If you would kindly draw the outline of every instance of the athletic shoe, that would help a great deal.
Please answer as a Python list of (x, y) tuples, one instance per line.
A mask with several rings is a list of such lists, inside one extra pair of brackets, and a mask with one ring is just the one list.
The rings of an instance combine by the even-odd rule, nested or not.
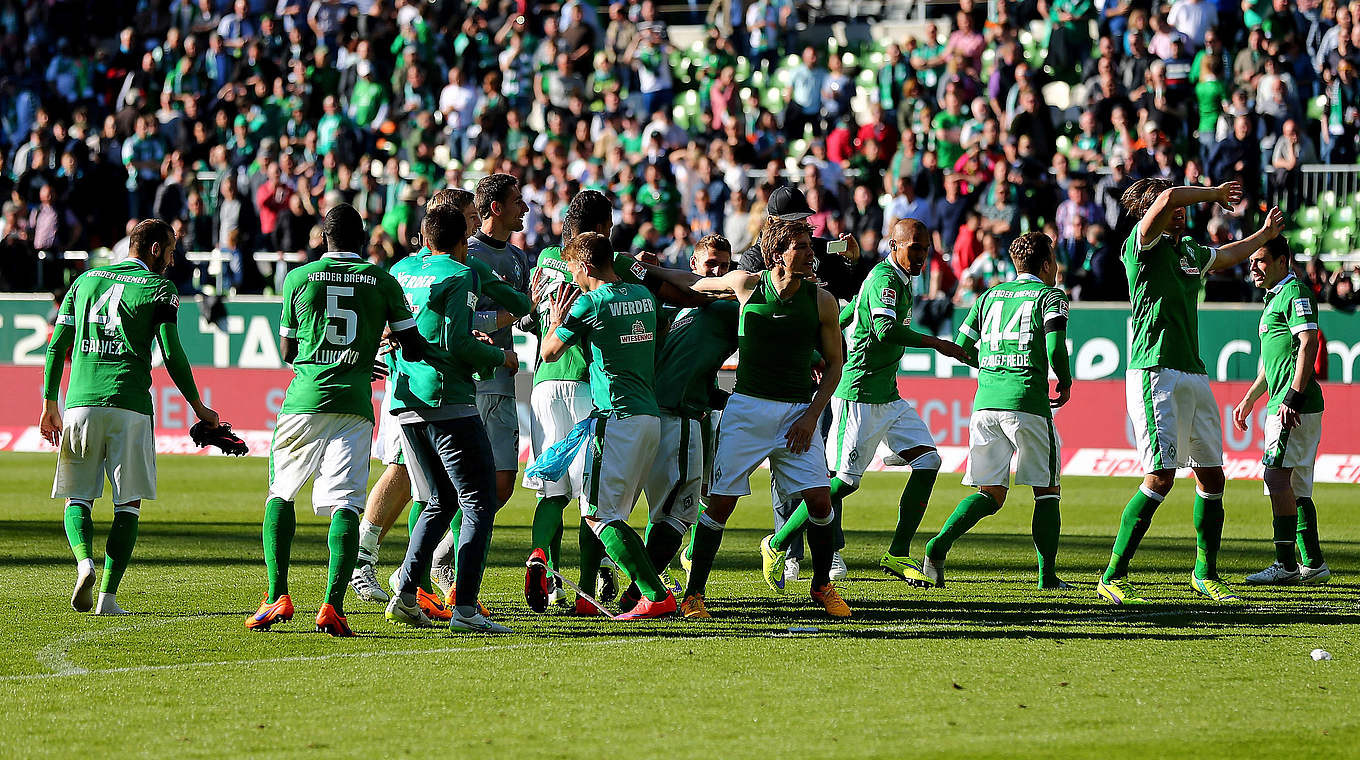
[(392, 597), (399, 596), (400, 592), (398, 581), (398, 576), (401, 568), (400, 564), (390, 575), (388, 581), (388, 587), (390, 588)]
[(78, 612), (88, 612), (94, 607), (94, 590), (96, 582), (96, 573), (92, 563), (86, 563), (78, 567), (78, 576), (71, 597), (71, 607)]
[(1038, 586), (1039, 590), (1071, 590), (1076, 587), (1056, 577), (1046, 580), (1040, 580)]
[(433, 622), (425, 613), (418, 603), (408, 604), (403, 602), (400, 595), (392, 596), (384, 616), (390, 623), (398, 623), (413, 627), (422, 628), (433, 627)]
[(93, 615), (108, 616), (118, 616), (132, 614), (121, 608), (117, 603), (114, 594), (101, 592), (98, 597), (98, 600), (93, 611)]
[(386, 603), (394, 596), (388, 594), (377, 581), (375, 567), (371, 564), (365, 564), (355, 568), (351, 578), (350, 584), (359, 599), (366, 602)]
[(604, 603), (612, 602), (619, 594), (619, 587), (617, 579), (617, 566), (606, 556), (602, 561), (598, 576), (597, 595), (599, 600)]
[(707, 610), (704, 603), (704, 598), (702, 594), (692, 594), (685, 597), (683, 602), (680, 607), (680, 611), (683, 616), (688, 619), (708, 619), (712, 616)]
[(936, 562), (927, 555), (921, 565), (922, 574), (926, 577), (928, 584), (937, 588), (945, 588), (945, 583), (944, 560)]
[(785, 550), (776, 549), (772, 544), (773, 534), (764, 537), (760, 543), (760, 552), (762, 560), (762, 576), (764, 580), (771, 589), (781, 595), (785, 593), (784, 567), (786, 554)]
[(255, 615), (246, 618), (245, 627), (251, 630), (266, 631), (274, 624), (291, 621), (294, 614), (294, 607), (289, 595), (283, 593), (273, 602), (263, 601)]
[(524, 591), (525, 599), (528, 606), (532, 611), (541, 613), (546, 611), (549, 601), (549, 589), (546, 554), (542, 548), (535, 548), (530, 554), (526, 563), (526, 571)]
[(812, 600), (822, 606), (829, 615), (838, 618), (850, 618), (851, 610), (838, 593), (833, 584), (828, 583), (810, 592)]
[(573, 615), (578, 616), (587, 617), (604, 616), (608, 614), (588, 601), (583, 597), (578, 596), (575, 600)]
[(553, 576), (553, 586), (549, 594), (549, 603), (561, 607), (568, 607), (572, 606), (572, 600), (563, 587), (562, 582)]
[(1316, 585), (1325, 584), (1331, 579), (1332, 575), (1328, 566), (1325, 562), (1317, 568), (1311, 568), (1304, 565), (1300, 564), (1300, 583), (1304, 585)]
[(323, 604), (320, 609), (316, 618), (316, 630), (328, 634), (333, 637), (354, 637), (355, 633), (348, 627), (347, 618), (339, 614), (331, 604)]
[(1118, 605), (1136, 605), (1148, 603), (1146, 599), (1140, 596), (1127, 578), (1117, 578), (1110, 581), (1101, 580), (1097, 586), (1097, 596)]
[(1286, 569), (1282, 563), (1276, 562), (1263, 570), (1245, 577), (1245, 583), (1249, 585), (1294, 585), (1300, 583), (1301, 575), (1299, 566), (1292, 570)]
[(797, 581), (801, 571), (799, 558), (788, 558), (784, 564), (784, 582), (786, 586)]
[(660, 579), (665, 587), (672, 593), (679, 597), (683, 595), (683, 586), (673, 579), (669, 574), (667, 570), (663, 569), (659, 574)]
[(1234, 594), (1228, 586), (1219, 579), (1200, 579), (1192, 574), (1190, 585), (1192, 589), (1216, 602), (1241, 602), (1240, 598)]
[(924, 587), (934, 584), (924, 573), (921, 563), (907, 556), (900, 557), (885, 553), (878, 564), (884, 573), (904, 581), (913, 586)]
[(450, 630), (455, 632), (463, 631), (504, 634), (513, 632), (507, 627), (491, 621), (479, 612), (468, 616), (462, 616), (455, 609), (449, 623)]
[(445, 605), (438, 597), (422, 588), (417, 588), (417, 602), (426, 615), (433, 621), (444, 622), (450, 619), (450, 607)]
[(829, 574), (830, 580), (835, 581), (843, 580), (848, 577), (848, 568), (843, 559), (841, 552), (837, 551), (833, 555), (831, 567)]
[(639, 589), (635, 585), (631, 585), (618, 597), (618, 603), (621, 613), (629, 613), (643, 598)]
[[(443, 603), (445, 607), (451, 610), (456, 606), (456, 585), (451, 585), (448, 589), (447, 594)], [(488, 608), (478, 599), (478, 610), (481, 615), (489, 618), (492, 616)]]
[(450, 593), (456, 579), (454, 570), (452, 566), (447, 564), (433, 564), (430, 573), (431, 580), (435, 586), (439, 589), (440, 595), (447, 597)]
[(669, 592), (662, 600), (653, 601), (643, 596), (630, 611), (620, 615), (614, 619), (623, 621), (662, 618), (677, 614), (677, 605), (675, 595)]

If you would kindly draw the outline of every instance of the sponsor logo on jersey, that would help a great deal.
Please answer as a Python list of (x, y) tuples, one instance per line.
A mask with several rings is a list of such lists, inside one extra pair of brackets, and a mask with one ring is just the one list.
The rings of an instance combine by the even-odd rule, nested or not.
[(640, 280), (645, 278), (646, 273), (646, 269), (642, 262), (635, 262), (628, 267), (631, 273)]
[(645, 324), (640, 320), (635, 320), (629, 333), (620, 336), (620, 344), (633, 344), (649, 342), (653, 341), (653, 333), (647, 330)]
[(898, 297), (895, 289), (888, 287), (884, 287), (881, 292), (881, 299), (884, 305), (889, 306), (896, 306)]
[(1179, 265), (1183, 273), (1188, 275), (1199, 276), (1201, 273), (1199, 266), (1190, 258), (1188, 254), (1182, 254), (1179, 261)]

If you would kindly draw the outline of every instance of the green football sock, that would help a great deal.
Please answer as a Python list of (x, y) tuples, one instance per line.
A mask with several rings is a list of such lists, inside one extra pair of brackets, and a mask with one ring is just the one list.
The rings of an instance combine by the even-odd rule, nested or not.
[(1059, 544), (1061, 524), (1059, 494), (1037, 496), (1032, 521), (1032, 534), (1038, 560), (1040, 583), (1055, 581), (1057, 577), (1056, 572), (1056, 558)]
[[(786, 550), (794, 537), (798, 532), (804, 530), (809, 520), (809, 515), (806, 503), (800, 501), (798, 506), (788, 519), (775, 534), (770, 544), (779, 550)], [(833, 477), (831, 481), (831, 496), (833, 520), (838, 520), (841, 511), (844, 498), (855, 492), (859, 486), (850, 484)]]
[(1295, 555), (1296, 515), (1275, 515), (1272, 520), (1274, 549), (1276, 561), (1281, 564), (1288, 570), (1297, 570), (1297, 563)]
[(615, 521), (607, 524), (600, 532), (599, 537), (611, 559), (626, 572), (639, 589), (643, 596), (652, 601), (659, 601), (665, 598), (668, 592), (651, 563), (642, 539), (632, 527), (621, 521)]
[(714, 521), (705, 514), (700, 516), (695, 528), (694, 537), (691, 543), (692, 554), (691, 556), (692, 564), (685, 591), (686, 596), (705, 593), (706, 583), (722, 541), (724, 526)]
[(356, 562), (358, 546), (358, 528), (360, 517), (356, 512), (348, 509), (336, 509), (332, 514), (328, 539), (330, 555), (328, 574), (328, 586), (327, 603), (333, 606), (337, 613), (343, 616), (343, 600)]
[(938, 474), (938, 470), (928, 469), (913, 470), (900, 497), (898, 520), (887, 554), (898, 557), (906, 557), (910, 555), (912, 541), (925, 512)]
[(263, 548), (269, 587), (267, 601), (271, 603), (277, 600), (280, 595), (288, 594), (288, 575), (291, 547), (295, 532), (296, 520), (293, 502), (276, 497), (267, 500), (263, 526)]
[(926, 551), (928, 557), (935, 561), (943, 561), (954, 542), (983, 518), (996, 513), (1001, 508), (989, 494), (980, 491), (962, 500), (947, 520), (939, 533), (927, 542)]
[(531, 539), (531, 549), (543, 549), (546, 554), (554, 554), (551, 551), (553, 540), (563, 526), (563, 511), (569, 501), (569, 497), (565, 496), (542, 497), (537, 503), (532, 520)]
[(1103, 576), (1103, 581), (1107, 582), (1127, 576), (1129, 563), (1136, 552), (1139, 544), (1149, 528), (1152, 517), (1164, 497), (1141, 486), (1128, 503), (1122, 513), (1121, 522), (1112, 551), (1111, 559)]
[(553, 536), (546, 551), (549, 567), (555, 570), (559, 568), (564, 530), (564, 525), (562, 521), (559, 521)]
[(105, 572), (101, 581), (101, 593), (116, 593), (130, 560), (138, 536), (139, 526), (139, 515), (135, 512), (115, 510), (106, 545)]
[(674, 526), (668, 523), (649, 523), (646, 534), (645, 541), (646, 550), (652, 565), (658, 573), (667, 568), (678, 552), (683, 536)]
[[(697, 518), (695, 524), (690, 526), (689, 535), (689, 540), (684, 550), (684, 556), (686, 560), (692, 560), (693, 554), (693, 550), (698, 521)], [(707, 506), (706, 499), (701, 497), (699, 514), (702, 515)]]
[(93, 537), (93, 528), (90, 505), (86, 504), (68, 502), (64, 516), (65, 531), (71, 548), (77, 562), (91, 559), (91, 549)]
[[(421, 514), (427, 506), (426, 502), (414, 501), (408, 513), (408, 536), (414, 533), (415, 526)], [(418, 587), (433, 595), (435, 592), (434, 587), (428, 568), (422, 578), (418, 580)]]
[(600, 566), (605, 553), (605, 547), (583, 518), (579, 523), (578, 539), (580, 559), (580, 587), (592, 595), (596, 595)]
[(1197, 579), (1217, 579), (1216, 559), (1220, 548), (1224, 518), (1224, 510), (1222, 504), (1222, 494), (1207, 495), (1197, 492), (1194, 508), (1194, 523), (1197, 535), (1197, 547), (1194, 574)]
[[(463, 519), (463, 512), (461, 507), (455, 510), (448, 531), (452, 538), (452, 543), (455, 547), (459, 546), (461, 542), (460, 538)], [(457, 571), (457, 553), (455, 549), (450, 559), (450, 563), (455, 572)]]
[(1301, 497), (1296, 500), (1297, 510), (1297, 536), (1296, 541), (1303, 564), (1310, 568), (1318, 568), (1324, 563), (1323, 554), (1320, 546), (1318, 532), (1318, 524), (1315, 505), (1311, 497)]

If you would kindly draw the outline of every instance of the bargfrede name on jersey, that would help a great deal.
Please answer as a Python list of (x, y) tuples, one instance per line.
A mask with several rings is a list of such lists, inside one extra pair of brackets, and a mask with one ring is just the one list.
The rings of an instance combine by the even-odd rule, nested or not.
[(319, 270), (308, 274), (308, 280), (315, 282), (328, 282), (373, 285), (377, 285), (378, 280), (375, 276), (363, 273), (330, 271), (331, 270)]

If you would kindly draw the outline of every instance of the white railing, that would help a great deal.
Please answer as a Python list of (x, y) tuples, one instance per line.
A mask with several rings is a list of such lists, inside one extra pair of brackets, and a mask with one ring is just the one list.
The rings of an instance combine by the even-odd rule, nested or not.
[[(282, 293), (284, 280), (290, 267), (277, 264), (300, 264), (308, 262), (306, 253), (274, 251), (276, 252), (255, 252), (252, 257), (256, 265), (266, 265), (271, 268), (274, 281), (274, 288), (276, 295)], [(231, 253), (219, 250), (186, 252), (185, 257), (191, 263), (208, 265), (210, 275), (215, 275), (217, 292), (224, 294), (227, 290), (226, 282), (227, 266), (234, 258)], [(90, 251), (76, 250), (54, 256), (45, 251), (39, 251), (38, 256), (40, 268), (45, 262), (54, 260), (69, 261), (89, 261), (92, 257)]]

